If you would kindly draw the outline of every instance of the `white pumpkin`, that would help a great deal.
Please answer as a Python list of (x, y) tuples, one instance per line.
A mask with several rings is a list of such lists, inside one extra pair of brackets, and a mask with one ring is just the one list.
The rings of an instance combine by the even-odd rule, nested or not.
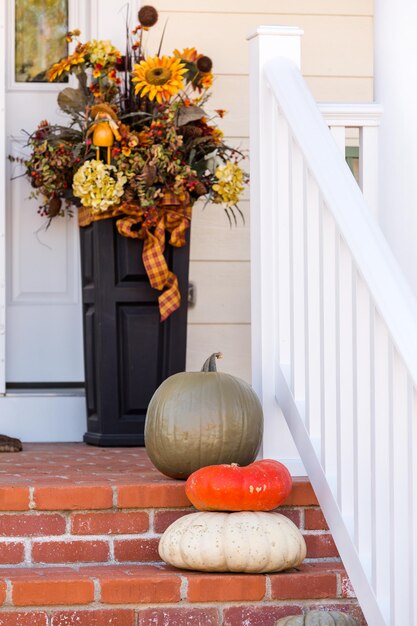
[(159, 554), (164, 561), (178, 568), (205, 571), (228, 572), (261, 573), (284, 570), (299, 565), (306, 556), (306, 545), (303, 537), (296, 525), (286, 517), (278, 513), (260, 512), (197, 512), (182, 517), (169, 526), (161, 537), (159, 545)]

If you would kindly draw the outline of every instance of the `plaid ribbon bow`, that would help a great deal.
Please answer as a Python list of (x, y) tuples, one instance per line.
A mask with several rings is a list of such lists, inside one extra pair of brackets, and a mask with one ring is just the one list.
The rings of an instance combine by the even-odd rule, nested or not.
[[(156, 211), (156, 224), (153, 228), (153, 232), (144, 224), (145, 211), (138, 205), (125, 203), (109, 211), (95, 214), (87, 207), (80, 207), (78, 215), (78, 219), (80, 227), (89, 225), (93, 221), (122, 215), (116, 224), (119, 234), (127, 237), (144, 239), (142, 257), (145, 269), (152, 287), (162, 292), (158, 298), (161, 321), (166, 320), (180, 305), (181, 299), (177, 276), (169, 270), (164, 254), (165, 244), (165, 230), (170, 233), (169, 244), (179, 248), (186, 244), (186, 238), (185, 234), (190, 225), (191, 215), (191, 205), (187, 202), (177, 204), (161, 204)], [(141, 229), (133, 229), (137, 224), (142, 224)]]

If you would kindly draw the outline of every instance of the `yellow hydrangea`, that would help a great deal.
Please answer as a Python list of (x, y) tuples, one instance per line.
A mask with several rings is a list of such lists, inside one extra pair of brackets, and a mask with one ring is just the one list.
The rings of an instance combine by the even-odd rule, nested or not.
[(115, 63), (121, 56), (120, 51), (112, 45), (110, 41), (106, 40), (91, 40), (88, 44), (88, 50), (91, 64), (94, 65), (103, 67), (110, 63)]
[(211, 188), (215, 191), (214, 202), (217, 203), (221, 203), (228, 207), (236, 205), (244, 188), (243, 181), (244, 174), (241, 168), (236, 164), (229, 161), (225, 166), (221, 166), (216, 169), (215, 175), (218, 180)]
[(96, 160), (86, 161), (78, 170), (73, 177), (73, 192), (76, 197), (80, 198), (82, 204), (87, 207), (91, 207), (93, 213), (100, 213), (106, 211), (113, 206), (119, 204), (121, 198), (124, 192), (123, 188), (127, 178), (112, 165), (107, 165), (100, 161)]

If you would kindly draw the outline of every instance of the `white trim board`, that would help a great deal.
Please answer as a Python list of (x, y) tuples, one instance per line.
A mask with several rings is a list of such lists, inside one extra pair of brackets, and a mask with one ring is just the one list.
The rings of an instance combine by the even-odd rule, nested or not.
[(0, 66), (0, 170), (0, 394), (3, 394), (5, 390), (5, 285), (5, 222), (6, 200), (6, 137), (5, 92), (6, 78), (5, 74), (6, 64), (6, 39), (5, 34), (6, 30), (6, 3), (2, 2), (0, 5), (0, 55), (2, 59)]
[(17, 437), (27, 442), (81, 442), (86, 431), (86, 404), (84, 392), (68, 390), (68, 392), (54, 392), (29, 390), (8, 393), (0, 399), (0, 434)]

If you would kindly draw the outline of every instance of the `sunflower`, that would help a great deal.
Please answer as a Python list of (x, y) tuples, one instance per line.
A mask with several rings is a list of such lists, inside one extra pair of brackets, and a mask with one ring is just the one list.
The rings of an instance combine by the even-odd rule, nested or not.
[(85, 63), (85, 54), (83, 50), (77, 51), (77, 49), (74, 53), (62, 59), (58, 62), (51, 66), (51, 67), (47, 72), (47, 77), (49, 82), (53, 82), (63, 74), (69, 73), (72, 67)]
[(177, 49), (174, 50), (173, 53), (174, 56), (188, 62), (195, 63), (198, 57), (198, 55), (197, 50), (193, 47), (191, 48), (184, 48), (182, 52), (181, 52)]
[(188, 71), (179, 58), (163, 56), (162, 57), (154, 56), (142, 61), (138, 64), (135, 64), (132, 72), (133, 78), (133, 82), (137, 83), (135, 87), (135, 93), (141, 96), (147, 96), (151, 101), (155, 99), (160, 104), (167, 101), (181, 89), (183, 88), (183, 75)]

